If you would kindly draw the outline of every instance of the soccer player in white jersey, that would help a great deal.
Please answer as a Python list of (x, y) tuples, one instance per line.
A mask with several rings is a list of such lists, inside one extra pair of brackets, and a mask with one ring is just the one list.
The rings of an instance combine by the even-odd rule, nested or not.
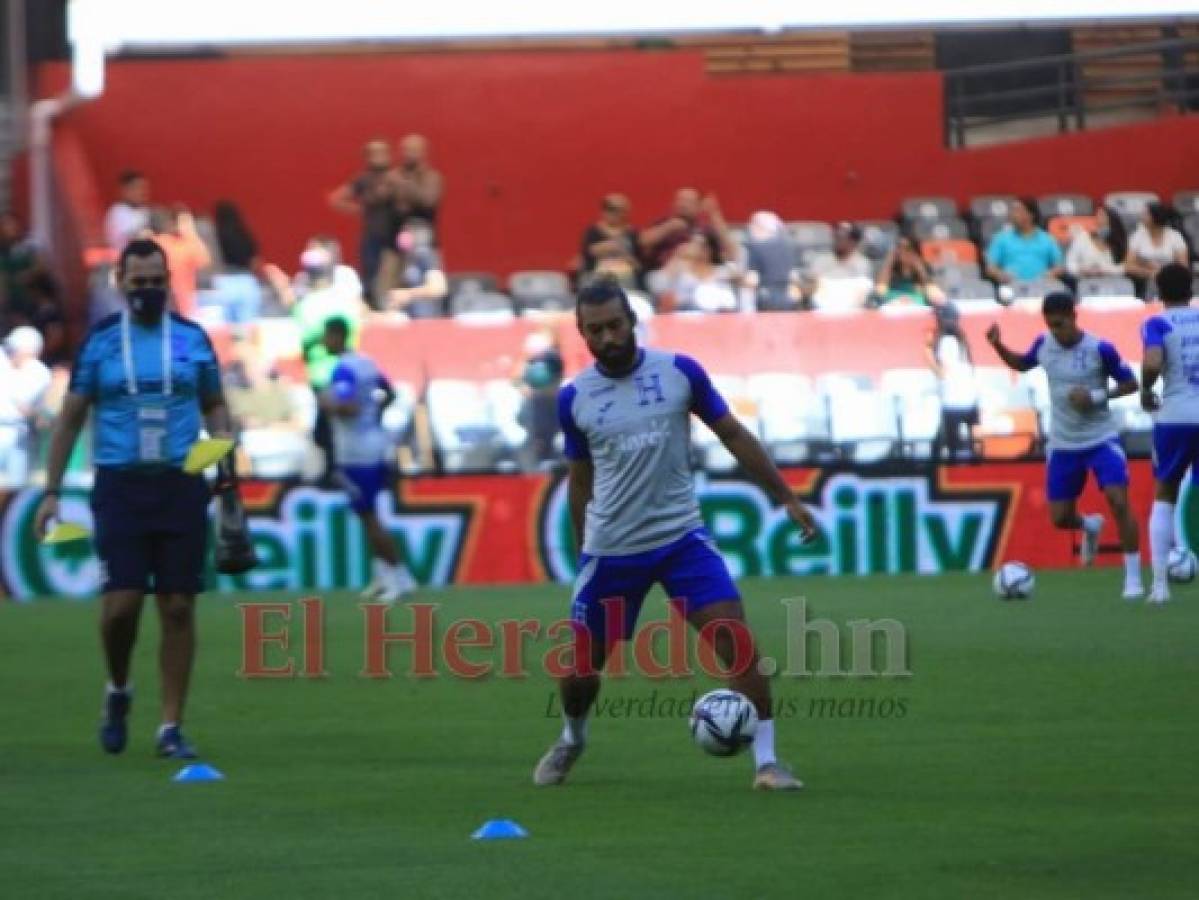
[(1130, 601), (1142, 597), (1138, 528), (1128, 503), (1129, 468), (1108, 403), (1111, 399), (1137, 392), (1137, 380), (1114, 346), (1079, 329), (1073, 295), (1058, 291), (1043, 298), (1042, 313), (1048, 332), (1038, 336), (1027, 353), (1016, 353), (1003, 345), (998, 324), (989, 327), (986, 337), (1006, 365), (1022, 373), (1041, 365), (1049, 381), (1051, 418), (1046, 478), (1051, 520), (1057, 528), (1082, 531), (1080, 555), (1083, 565), (1091, 565), (1097, 553), (1104, 517), (1100, 514), (1080, 515), (1076, 506), (1089, 472), (1093, 473), (1117, 523), (1124, 556), (1125, 574), (1123, 596)]
[(786, 512), (805, 541), (816, 533), (812, 515), (795, 496), (757, 439), (738, 422), (697, 361), (679, 354), (638, 347), (634, 335), (635, 317), (627, 296), (614, 280), (602, 279), (581, 291), (576, 305), (577, 326), (596, 362), (559, 391), (559, 412), (569, 464), (568, 499), (575, 536), (581, 552), (570, 617), (589, 639), (578, 643), (591, 651), (560, 684), (565, 720), (563, 733), (535, 767), (536, 785), (561, 784), (585, 747), (588, 713), (598, 694), (601, 673), (615, 642), (631, 638), (643, 599), (655, 582), (662, 585), (675, 607), (697, 631), (714, 620), (739, 622), (737, 637), (727, 628), (716, 629), (713, 649), (730, 670), (741, 648), (750, 665), (730, 673), (729, 686), (754, 702), (760, 721), (754, 741), (755, 789), (796, 790), (803, 786), (776, 758), (769, 683), (760, 672), (737, 589), (702, 521), (690, 470), (690, 417), (694, 413), (712, 429), (740, 464)]
[(383, 527), (376, 510), (376, 500), (388, 483), (389, 469), (386, 461), (390, 442), (381, 424), (381, 412), (395, 397), (391, 385), (373, 361), (362, 354), (347, 349), (348, 321), (335, 316), (326, 323), (323, 340), (326, 350), (339, 358), (321, 402), (332, 418), (337, 478), (345, 488), (352, 508), (362, 523), (372, 555), (373, 579), (362, 593), (362, 597), (393, 603), (413, 592), (415, 583), (402, 561), (392, 538)]
[[(1149, 537), (1153, 578), (1149, 603), (1162, 604), (1170, 599), (1167, 575), (1168, 554), (1175, 544), (1174, 528), (1175, 508), (1182, 479), (1199, 459), (1199, 310), (1190, 307), (1193, 289), (1190, 270), (1181, 264), (1168, 264), (1155, 276), (1164, 312), (1148, 319), (1142, 326), (1143, 350), (1141, 404), (1146, 411), (1154, 413), (1153, 444), (1153, 465), (1155, 481), (1155, 497), (1149, 520)], [(1162, 391), (1160, 398), (1153, 389), (1161, 377)]]

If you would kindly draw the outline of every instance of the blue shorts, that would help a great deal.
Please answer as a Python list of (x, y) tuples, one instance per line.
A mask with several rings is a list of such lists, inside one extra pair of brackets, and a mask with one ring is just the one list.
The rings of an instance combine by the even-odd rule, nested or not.
[(144, 471), (99, 467), (90, 500), (94, 519), (94, 540), (101, 567), (101, 591), (134, 590), (142, 592), (196, 594), (202, 591), (209, 529), (207, 513), (210, 494), (205, 478), (186, 474), (176, 468)]
[(379, 463), (374, 465), (355, 466), (343, 465), (338, 467), (339, 480), (347, 494), (352, 510), (358, 514), (375, 512), (377, 497), (387, 488), (388, 470), (386, 463)]
[(1153, 429), (1152, 463), (1154, 476), (1158, 481), (1176, 483), (1199, 461), (1199, 425), (1179, 424), (1156, 424)]
[(1047, 495), (1050, 502), (1073, 500), (1080, 496), (1085, 485), (1088, 472), (1093, 472), (1101, 489), (1130, 483), (1126, 456), (1118, 440), (1113, 439), (1096, 446), (1079, 450), (1055, 449), (1050, 451), (1047, 466)]
[[(571, 611), (571, 620), (587, 628), (593, 640), (603, 640), (606, 645), (631, 638), (645, 596), (655, 583), (660, 583), (670, 599), (685, 617), (717, 601), (740, 601), (740, 595), (722, 559), (705, 528), (697, 528), (673, 543), (645, 552), (624, 556), (594, 556), (584, 553), (580, 555), (580, 570), (575, 582)], [(605, 613), (605, 601), (619, 600), (621, 604), (606, 603), (614, 612)], [(609, 617), (614, 630), (609, 631)]]

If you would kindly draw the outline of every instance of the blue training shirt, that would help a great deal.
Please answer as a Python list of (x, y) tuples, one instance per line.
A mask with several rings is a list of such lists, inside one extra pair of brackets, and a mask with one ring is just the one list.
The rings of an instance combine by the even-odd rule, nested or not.
[[(209, 337), (199, 325), (172, 313), (153, 326), (142, 325), (130, 316), (127, 324), (130, 352), (127, 357), (123, 338), (125, 313), (117, 313), (98, 322), (89, 333), (75, 361), (70, 380), (69, 392), (91, 399), (94, 409), (93, 434), (93, 460), (97, 467), (181, 466), (186, 454), (199, 435), (203, 423), (201, 402), (221, 393), (219, 365)], [(164, 336), (169, 332), (169, 347), (164, 347)], [(164, 348), (170, 360), (164, 359)]]

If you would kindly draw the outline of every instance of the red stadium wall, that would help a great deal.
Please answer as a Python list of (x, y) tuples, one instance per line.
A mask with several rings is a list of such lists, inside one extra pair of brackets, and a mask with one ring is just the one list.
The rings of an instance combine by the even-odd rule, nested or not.
[[(1171, 192), (1199, 182), (1199, 117), (1181, 118), (979, 151), (951, 152), (942, 147), (941, 82), (937, 74), (709, 77), (699, 51), (530, 52), (520, 53), (406, 54), (113, 62), (103, 98), (72, 113), (68, 125), (85, 145), (97, 184), (109, 192), (119, 170), (133, 165), (151, 175), (157, 199), (207, 208), (221, 196), (239, 200), (271, 258), (289, 265), (308, 234), (331, 230), (353, 249), (356, 223), (328, 210), (324, 194), (354, 171), (364, 139), (420, 131), (431, 137), (436, 164), (448, 177), (443, 236), (449, 268), (499, 271), (564, 266), (603, 192), (620, 189), (631, 196), (639, 223), (662, 214), (675, 187), (688, 182), (719, 194), (731, 219), (743, 219), (756, 208), (773, 207), (786, 218), (889, 217), (904, 196), (927, 193), (967, 196), (986, 192), (1072, 190), (1093, 194), (1132, 187)], [(53, 93), (66, 82), (66, 67), (54, 63), (41, 70), (40, 92)]]

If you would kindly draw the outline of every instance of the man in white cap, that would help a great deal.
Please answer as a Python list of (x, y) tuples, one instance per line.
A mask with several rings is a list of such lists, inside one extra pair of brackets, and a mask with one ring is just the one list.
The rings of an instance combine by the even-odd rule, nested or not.
[(8, 360), (3, 377), (0, 381), (0, 479), (8, 488), (26, 485), (36, 448), (36, 421), (51, 381), (51, 372), (39, 358), (43, 348), (43, 336), (32, 326), (18, 326), (4, 339), (4, 348)]

